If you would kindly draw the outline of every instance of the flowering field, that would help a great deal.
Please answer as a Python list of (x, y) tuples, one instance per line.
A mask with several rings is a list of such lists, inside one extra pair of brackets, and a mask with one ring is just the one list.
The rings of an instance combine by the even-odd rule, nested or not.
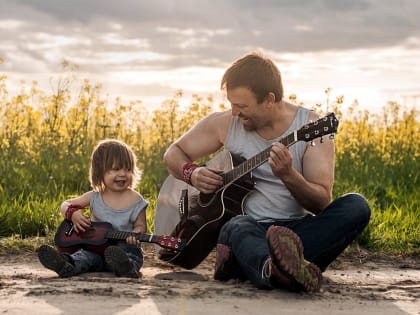
[[(74, 82), (69, 78), (57, 79), (50, 94), (39, 90), (35, 81), (29, 88), (23, 84), (21, 94), (10, 96), (7, 89), (7, 77), (0, 74), (0, 175), (0, 236), (18, 235), (22, 237), (50, 234), (61, 220), (57, 207), (63, 200), (91, 189), (87, 180), (89, 156), (97, 141), (104, 138), (117, 138), (126, 142), (135, 150), (143, 173), (142, 180), (138, 189), (150, 202), (148, 217), (149, 229), (152, 230), (155, 202), (160, 186), (167, 175), (162, 159), (163, 153), (171, 143), (202, 117), (213, 111), (227, 109), (223, 104), (215, 105), (211, 97), (194, 96), (189, 106), (183, 108), (179, 105), (182, 94), (181, 90), (172, 98), (162, 103), (159, 109), (151, 110), (140, 101), (125, 104), (118, 98), (110, 102), (102, 92), (101, 87), (88, 81)], [(367, 197), (373, 209), (371, 224), (357, 241), (364, 246), (380, 251), (399, 253), (419, 253), (420, 243), (420, 202), (418, 196), (419, 189), (420, 123), (418, 113), (415, 109), (401, 108), (399, 104), (391, 102), (382, 112), (371, 113), (353, 108), (345, 113), (340, 112), (341, 98), (331, 105), (341, 123), (336, 138), (336, 180), (334, 188), (334, 196), (353, 191), (361, 193)]]

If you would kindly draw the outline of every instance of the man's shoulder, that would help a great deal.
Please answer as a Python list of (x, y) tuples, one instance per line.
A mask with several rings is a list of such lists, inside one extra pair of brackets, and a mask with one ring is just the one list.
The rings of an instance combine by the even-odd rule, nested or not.
[(208, 115), (208, 117), (213, 117), (215, 119), (230, 119), (232, 117), (231, 110), (227, 110), (223, 111), (220, 111), (214, 112)]
[(218, 112), (214, 112), (210, 114), (203, 119), (203, 122), (207, 124), (212, 127), (218, 127), (216, 128), (225, 127), (227, 128), (229, 124), (232, 117), (230, 109), (226, 111)]
[(216, 112), (212, 113), (207, 116), (196, 126), (195, 131), (202, 135), (205, 135), (209, 140), (209, 137), (213, 139), (217, 138), (218, 144), (222, 144), (224, 140), (232, 118), (231, 111)]

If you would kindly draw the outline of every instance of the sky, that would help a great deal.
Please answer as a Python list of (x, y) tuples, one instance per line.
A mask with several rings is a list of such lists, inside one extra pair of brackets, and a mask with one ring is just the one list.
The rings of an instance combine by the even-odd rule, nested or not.
[(225, 69), (236, 59), (251, 51), (258, 51), (272, 58), (281, 71), (286, 98), (293, 93), (308, 106), (327, 103), (339, 96), (344, 96), (344, 108), (357, 100), (360, 108), (374, 111), (384, 107), (388, 101), (396, 101), (405, 107), (420, 106), (420, 0), (179, 0), (175, 1), (165, 0), (142, 1), (138, 0), (0, 0), (0, 60), (0, 72), (7, 75), (7, 86), (11, 94), (19, 92), (22, 80), (29, 84), (36, 79), (41, 88), (51, 91), (50, 79), (59, 77), (62, 72), (61, 62), (65, 60), (77, 66), (76, 77), (101, 84), (103, 93), (113, 97), (119, 96), (123, 100), (140, 100), (150, 108), (157, 107), (166, 99), (172, 98), (178, 89), (184, 92), (183, 100), (187, 102), (192, 94), (224, 100), (220, 87), (220, 81)]

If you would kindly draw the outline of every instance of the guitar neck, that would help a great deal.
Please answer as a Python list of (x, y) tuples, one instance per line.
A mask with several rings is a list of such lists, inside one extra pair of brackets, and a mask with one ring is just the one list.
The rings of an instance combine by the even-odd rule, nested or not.
[[(313, 139), (321, 137), (328, 134), (332, 135), (332, 133), (336, 132), (339, 123), (333, 112), (330, 114), (311, 123), (305, 125), (298, 130), (296, 130), (280, 140), (279, 142), (288, 147), (299, 141), (312, 141)], [(268, 160), (272, 146), (269, 147), (247, 160), (238, 165), (231, 170), (221, 175), (223, 176), (224, 186), (232, 183), (241, 177), (264, 163)]]
[(155, 235), (148, 234), (142, 233), (138, 233), (121, 231), (117, 231), (111, 230), (113, 231), (109, 231), (105, 234), (107, 239), (120, 240), (125, 240), (130, 236), (134, 236), (137, 240), (141, 242), (158, 243), (159, 236)]
[[(270, 146), (249, 159), (243, 162), (235, 167), (231, 170), (221, 175), (223, 178), (224, 186), (229, 184), (235, 181), (241, 177), (264, 163), (268, 160), (271, 150), (271, 146)], [(297, 135), (296, 131), (281, 139), (279, 142), (288, 147), (297, 142)]]

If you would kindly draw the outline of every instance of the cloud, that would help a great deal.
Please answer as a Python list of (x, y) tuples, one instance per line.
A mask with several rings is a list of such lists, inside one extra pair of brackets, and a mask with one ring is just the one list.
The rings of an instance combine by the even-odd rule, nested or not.
[(354, 0), (350, 1), (320, 0), (291, 0), (263, 1), (219, 0), (197, 1), (189, 0), (169, 1), (163, 0), (147, 1), (125, 0), (116, 1), (102, 0), (71, 0), (22, 0), (13, 2), (1, 0), (2, 18), (26, 21), (27, 28), (20, 29), (28, 32), (35, 30), (42, 32), (62, 33), (69, 36), (85, 34), (91, 38), (117, 31), (112, 26), (119, 25), (118, 35), (128, 40), (137, 38), (150, 43), (150, 49), (159, 53), (181, 54), (185, 51), (191, 52), (190, 56), (195, 54), (214, 56), (223, 56), (223, 51), (228, 59), (237, 53), (229, 54), (228, 49), (238, 49), (244, 51), (251, 46), (288, 52), (311, 51), (368, 47), (380, 47), (398, 44), (402, 40), (409, 37), (420, 37), (420, 2), (413, 0)]
[[(405, 69), (412, 65), (414, 56), (420, 52), (420, 0), (267, 0), (263, 1), (247, 0), (180, 0), (176, 1), (158, 0), (149, 1), (127, 0), (112, 1), (108, 0), (0, 0), (0, 55), (5, 61), (0, 69), (23, 77), (33, 74), (53, 75), (60, 71), (60, 62), (65, 59), (79, 66), (80, 73), (104, 80), (106, 86), (117, 86), (112, 81), (116, 76), (122, 80), (133, 80), (126, 86), (119, 82), (118, 91), (133, 93), (136, 89), (134, 82), (142, 93), (168, 93), (177, 89), (181, 83), (179, 75), (191, 75), (194, 79), (183, 78), (184, 89), (191, 92), (207, 90), (200, 84), (194, 84), (198, 74), (200, 80), (214, 84), (218, 89), (218, 82), (212, 78), (205, 81), (205, 75), (218, 75), (236, 58), (250, 51), (259, 50), (272, 55), (282, 71), (292, 78), (316, 76), (320, 74), (327, 80), (339, 80), (337, 76), (349, 71), (360, 74), (366, 78), (388, 67), (393, 75), (400, 64)], [(415, 78), (419, 74), (412, 67), (407, 77)], [(145, 76), (150, 78), (148, 82), (142, 81)], [(396, 57), (391, 52), (398, 52)]]

